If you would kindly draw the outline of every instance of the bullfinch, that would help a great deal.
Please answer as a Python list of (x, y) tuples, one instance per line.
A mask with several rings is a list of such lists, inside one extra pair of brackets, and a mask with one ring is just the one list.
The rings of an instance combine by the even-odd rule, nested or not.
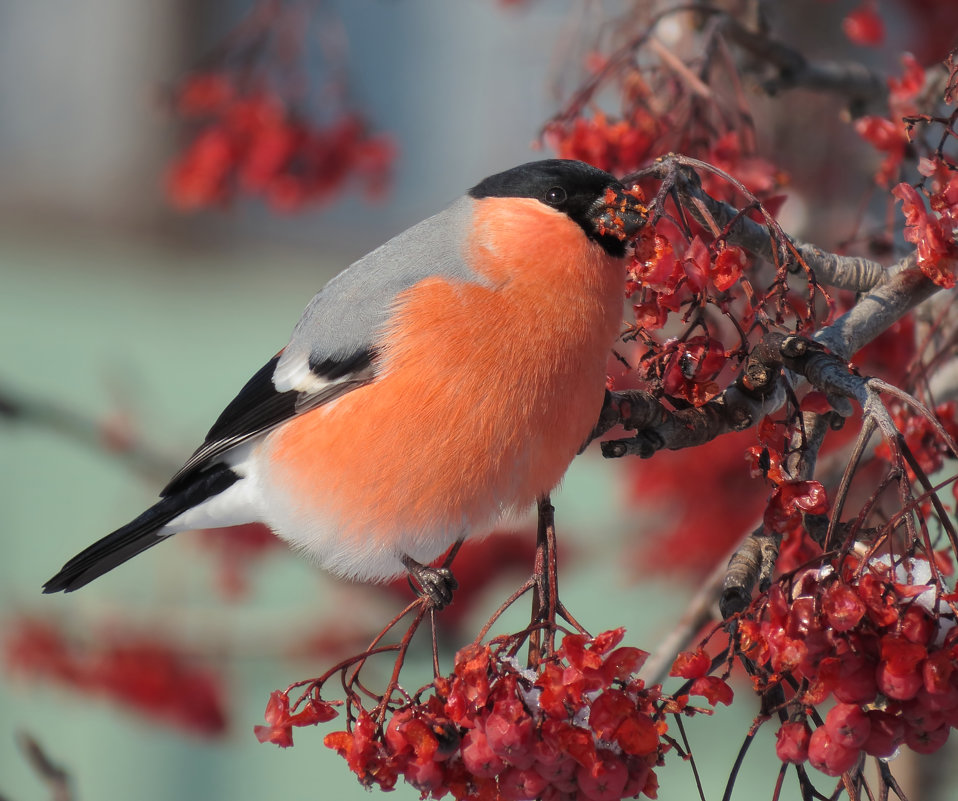
[(163, 489), (156, 505), (72, 558), (44, 586), (44, 592), (73, 591), (179, 531), (261, 522), (331, 573), (359, 580), (386, 580), (432, 562), (457, 541), (489, 532), (503, 514), (524, 509), (555, 487), (597, 423), (604, 397), (607, 357), (621, 327), (627, 244), (645, 220), (638, 198), (610, 174), (578, 161), (543, 159), (486, 178), (444, 210), (396, 236), (337, 275), (311, 300), (285, 348), (256, 372), (216, 420), (203, 442)]

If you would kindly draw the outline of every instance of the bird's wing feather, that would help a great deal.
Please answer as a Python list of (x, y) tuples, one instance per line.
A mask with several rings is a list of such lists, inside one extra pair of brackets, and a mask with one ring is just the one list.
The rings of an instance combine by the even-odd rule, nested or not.
[(273, 381), (280, 355), (267, 362), (246, 384), (220, 415), (209, 431), (204, 442), (173, 477), (160, 494), (164, 497), (176, 492), (191, 482), (192, 478), (206, 466), (214, 463), (217, 457), (246, 441), (273, 428), (292, 417), (323, 405), (372, 380), (374, 374), (372, 350), (361, 350), (340, 362), (326, 362), (320, 366), (324, 370), (309, 370), (312, 379), (308, 391), (288, 390), (280, 391)]

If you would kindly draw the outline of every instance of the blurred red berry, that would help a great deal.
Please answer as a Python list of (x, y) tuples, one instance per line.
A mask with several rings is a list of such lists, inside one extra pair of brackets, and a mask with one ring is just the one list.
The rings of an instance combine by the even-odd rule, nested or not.
[(878, 46), (884, 41), (885, 35), (884, 22), (876, 10), (874, 0), (864, 0), (861, 5), (846, 16), (842, 23), (842, 29), (851, 42), (865, 46)]

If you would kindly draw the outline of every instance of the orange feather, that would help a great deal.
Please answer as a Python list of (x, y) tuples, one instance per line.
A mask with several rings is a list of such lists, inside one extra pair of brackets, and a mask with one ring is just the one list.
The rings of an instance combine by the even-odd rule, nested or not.
[[(475, 202), (473, 226), (462, 256), (483, 282), (464, 283), (433, 276), (400, 294), (382, 341), (376, 380), (325, 406), (296, 417), (267, 437), (265, 444), (271, 459), (270, 485), (304, 516), (323, 520), (353, 547), (436, 556), (459, 536), (490, 528), (503, 511), (525, 507), (557, 484), (598, 418), (603, 397), (606, 361), (621, 322), (624, 261), (610, 257), (568, 217), (532, 199), (488, 198)], [(530, 249), (530, 239), (543, 244)]]

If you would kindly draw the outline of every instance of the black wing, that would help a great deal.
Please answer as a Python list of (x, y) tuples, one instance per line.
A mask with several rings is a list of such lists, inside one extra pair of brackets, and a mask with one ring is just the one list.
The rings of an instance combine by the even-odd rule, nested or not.
[(161, 492), (162, 498), (179, 491), (189, 484), (197, 473), (213, 463), (217, 456), (297, 415), (329, 402), (372, 380), (374, 351), (364, 349), (342, 359), (325, 359), (319, 363), (309, 362), (309, 372), (323, 383), (310, 391), (278, 391), (272, 379), (281, 354), (274, 357), (255, 374), (227, 406), (210, 429), (203, 444), (192, 455)]

